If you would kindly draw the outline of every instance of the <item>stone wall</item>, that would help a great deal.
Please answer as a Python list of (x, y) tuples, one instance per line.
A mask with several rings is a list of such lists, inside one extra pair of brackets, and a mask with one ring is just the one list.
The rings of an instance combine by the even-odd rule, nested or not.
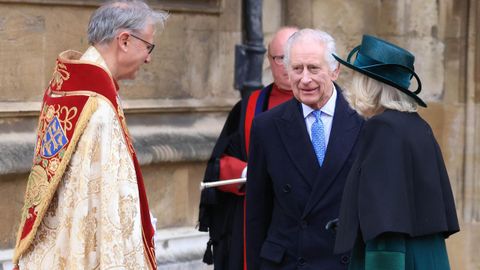
[[(420, 113), (431, 125), (443, 151), (456, 201), (459, 218), (461, 222), (461, 232), (451, 237), (447, 242), (450, 254), (452, 269), (480, 269), (480, 260), (478, 256), (480, 229), (480, 155), (479, 86), (480, 78), (478, 71), (480, 60), (478, 53), (480, 42), (478, 33), (480, 24), (478, 17), (480, 8), (476, 1), (462, 0), (429, 1), (419, 0), (402, 0), (394, 1), (372, 0), (346, 1), (326, 0), (287, 0), (282, 3), (285, 7), (284, 24), (296, 25), (303, 27), (319, 28), (332, 34), (337, 41), (338, 54), (345, 58), (350, 50), (360, 43), (362, 34), (372, 34), (391, 41), (413, 52), (416, 57), (415, 65), (417, 74), (422, 78), (423, 89), (420, 96), (428, 103), (428, 109), (421, 109)], [(342, 85), (348, 87), (351, 71), (344, 68), (339, 80)]]

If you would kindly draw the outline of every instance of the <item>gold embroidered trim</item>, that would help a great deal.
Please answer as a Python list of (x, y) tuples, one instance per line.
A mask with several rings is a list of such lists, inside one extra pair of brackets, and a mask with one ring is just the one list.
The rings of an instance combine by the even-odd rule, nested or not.
[[(69, 92), (63, 91), (53, 91), (53, 89), (50, 93), (50, 97), (51, 95), (53, 99), (54, 98), (66, 96), (79, 96), (77, 95), (86, 96), (94, 96), (101, 95), (97, 93), (92, 91), (86, 90), (68, 91)], [(55, 95), (57, 96), (54, 96)]]
[[(27, 210), (34, 206), (39, 206), (42, 202), (48, 190), (49, 184), (47, 173), (43, 167), (39, 165), (35, 165), (32, 169), (28, 179), (27, 186), (27, 190), (25, 196), (25, 204), (22, 215), (22, 221), (26, 220), (27, 216), (30, 215)], [(35, 207), (35, 212), (38, 213), (37, 207)]]
[(69, 79), (70, 78), (70, 74), (67, 70), (67, 67), (62, 63), (58, 61), (57, 61), (55, 69), (53, 73), (52, 79), (50, 83), (50, 85), (55, 87), (56, 90), (60, 90), (64, 81)]
[(99, 102), (94, 98), (90, 97), (87, 101), (78, 120), (70, 143), (66, 150), (63, 158), (60, 164), (59, 163), (55, 174), (51, 179), (49, 188), (45, 193), (44, 198), (41, 203), (37, 205), (36, 209), (38, 213), (32, 228), (28, 235), (27, 234), (23, 240), (21, 237), (26, 216), (25, 212), (26, 210), (28, 215), (28, 208), (23, 210), (22, 219), (19, 230), (17, 234), (17, 241), (13, 258), (13, 264), (18, 264), (20, 257), (29, 247), (33, 241), (39, 226), (44, 216), (55, 193), (65, 171), (73, 154), (77, 144), (92, 115), (96, 110)]
[[(146, 259), (146, 260), (148, 264), (152, 270), (156, 270), (157, 269), (155, 252), (154, 248), (148, 248), (150, 247), (147, 245), (148, 241), (153, 241), (153, 247), (155, 246), (154, 240), (153, 239), (149, 240), (147, 240), (142, 225), (142, 232), (144, 252)], [(152, 264), (152, 259), (153, 261), (156, 264)]]

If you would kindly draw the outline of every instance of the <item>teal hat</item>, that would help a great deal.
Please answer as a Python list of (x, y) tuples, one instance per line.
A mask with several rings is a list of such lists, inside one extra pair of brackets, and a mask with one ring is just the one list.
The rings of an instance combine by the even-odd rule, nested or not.
[[(346, 61), (343, 60), (333, 53), (333, 55), (340, 63), (350, 68), (376, 80), (380, 81), (396, 88), (414, 99), (420, 106), (427, 107), (424, 101), (417, 96), (421, 91), (421, 82), (419, 77), (414, 71), (414, 55), (406, 50), (388, 42), (372, 36), (364, 35), (361, 44), (353, 49), (349, 54)], [(416, 80), (419, 87), (414, 91), (409, 91), (410, 82), (413, 76)], [(355, 53), (357, 54), (355, 60), (352, 65), (351, 58)]]

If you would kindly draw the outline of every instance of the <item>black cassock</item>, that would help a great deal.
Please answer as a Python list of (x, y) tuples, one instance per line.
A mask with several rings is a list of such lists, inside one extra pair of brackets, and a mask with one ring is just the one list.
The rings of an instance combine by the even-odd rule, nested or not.
[[(244, 238), (243, 240), (244, 207), (245, 197), (226, 192), (222, 192), (213, 187), (202, 190), (199, 209), (199, 231), (209, 232), (210, 239), (207, 246), (203, 261), (208, 264), (214, 264), (214, 270), (242, 270), (244, 258), (243, 256)], [(246, 97), (235, 105), (230, 112), (220, 135), (213, 150), (206, 169), (205, 176), (205, 181), (219, 181), (220, 161), (222, 155), (227, 155), (246, 162), (247, 156), (245, 142), (245, 121), (248, 102), (250, 97)], [(260, 113), (268, 109), (269, 98), (272, 90), (272, 83), (263, 89), (265, 92), (265, 98), (257, 104)]]

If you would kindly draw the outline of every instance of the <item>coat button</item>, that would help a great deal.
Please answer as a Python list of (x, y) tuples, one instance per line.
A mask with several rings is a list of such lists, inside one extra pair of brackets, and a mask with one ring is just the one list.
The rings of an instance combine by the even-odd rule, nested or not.
[(302, 229), (306, 229), (308, 226), (308, 222), (306, 220), (302, 220), (300, 223), (300, 225)]
[(302, 257), (299, 257), (297, 262), (298, 266), (304, 266), (306, 264), (306, 260)]
[(288, 193), (292, 190), (290, 189), (292, 188), (290, 184), (287, 184), (283, 186), (283, 191), (284, 193)]
[(344, 264), (348, 264), (350, 261), (350, 257), (346, 255), (343, 255), (341, 258), (341, 262)]

